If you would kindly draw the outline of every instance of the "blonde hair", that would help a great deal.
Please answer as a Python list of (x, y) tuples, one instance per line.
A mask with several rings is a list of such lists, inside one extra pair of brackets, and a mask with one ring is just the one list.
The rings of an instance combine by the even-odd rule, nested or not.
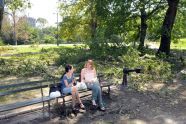
[(91, 69), (94, 70), (95, 68), (95, 66), (93, 60), (89, 59), (85, 64), (84, 67), (87, 68), (87, 64), (90, 64), (91, 65)]

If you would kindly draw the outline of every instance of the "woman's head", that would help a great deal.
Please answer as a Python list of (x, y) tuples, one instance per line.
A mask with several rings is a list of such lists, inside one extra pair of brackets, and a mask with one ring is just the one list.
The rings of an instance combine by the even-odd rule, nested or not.
[(65, 67), (65, 73), (72, 72), (73, 72), (73, 66), (69, 64), (68, 63)]
[(89, 59), (86, 63), (85, 66), (87, 68), (95, 69), (93, 68), (95, 68), (93, 60)]

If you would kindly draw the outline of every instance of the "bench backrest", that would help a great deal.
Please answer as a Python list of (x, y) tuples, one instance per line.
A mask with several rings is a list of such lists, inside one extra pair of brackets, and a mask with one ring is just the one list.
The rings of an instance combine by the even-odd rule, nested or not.
[[(59, 79), (55, 78), (55, 82), (52, 84), (50, 84), (49, 88), (50, 87), (49, 91), (49, 95), (51, 92), (55, 92), (57, 90), (61, 92), (61, 81), (60, 83), (61, 79), (57, 78)], [(80, 73), (74, 73), (74, 78), (75, 76), (76, 81), (80, 81)]]
[(4, 96), (14, 94), (20, 92), (28, 91), (31, 90), (40, 89), (48, 87), (48, 84), (49, 86), (52, 82), (53, 84), (52, 80), (48, 81), (50, 80), (41, 80), (39, 81), (34, 81), (22, 83), (12, 84), (4, 85), (0, 85), (0, 96)]
[[(54, 84), (50, 84), (49, 88), (50, 86), (49, 93), (50, 94), (51, 92), (55, 92), (57, 90), (61, 92), (61, 85), (60, 80), (62, 79), (56, 79), (55, 83)], [(80, 73), (74, 73), (74, 76), (77, 82), (78, 80), (80, 83), (81, 79), (80, 80), (81, 76)], [(97, 77), (98, 77), (99, 82), (100, 82), (102, 77), (103, 77), (105, 76), (101, 73), (98, 73)], [(56, 83), (57, 82), (59, 83)]]

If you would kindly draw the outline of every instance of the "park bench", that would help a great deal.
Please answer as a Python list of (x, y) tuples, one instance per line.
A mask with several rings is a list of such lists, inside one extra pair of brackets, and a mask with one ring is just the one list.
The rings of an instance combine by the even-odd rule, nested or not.
[[(43, 103), (43, 111), (44, 113), (45, 102), (48, 103), (48, 110), (50, 113), (50, 100), (55, 99), (48, 96), (44, 96), (43, 89), (44, 88), (48, 88), (50, 84), (54, 83), (52, 81), (54, 80), (41, 80), (39, 81), (34, 81), (30, 82), (18, 83), (14, 84), (0, 85), (0, 99), (3, 100), (3, 97), (7, 97), (8, 96), (17, 94), (23, 92), (21, 93), (25, 93), (27, 91), (40, 90), (40, 97), (34, 98), (29, 98), (30, 96), (26, 96), (28, 97), (29, 99), (22, 101), (12, 103), (3, 105), (0, 105), (0, 111), (1, 113), (3, 112), (12, 110), (24, 107), (29, 106), (36, 104)], [(1, 114), (1, 118), (5, 118), (7, 117), (3, 114), (4, 116)]]
[[(70, 95), (71, 94), (63, 95), (65, 94), (61, 94), (61, 96), (54, 97), (50, 97), (49, 95), (50, 93), (50, 89), (48, 95), (45, 96), (43, 90), (45, 88), (50, 88), (51, 90), (51, 87), (56, 86), (60, 88), (61, 84), (59, 82), (55, 84), (56, 80), (60, 81), (58, 80), (60, 79), (54, 79), (54, 78), (51, 80), (44, 80), (28, 82), (12, 84), (2, 85), (0, 85), (0, 97), (1, 101), (3, 98), (1, 97), (6, 97), (10, 95), (14, 95), (18, 93), (35, 90), (39, 90), (40, 88), (40, 96), (36, 98), (32, 98), (22, 101), (12, 103), (3, 105), (0, 105), (0, 113), (24, 107), (29, 106), (36, 104), (42, 103), (43, 111), (44, 114), (45, 103), (47, 103), (49, 116), (50, 118), (50, 101), (56, 99), (63, 98), (63, 105), (65, 105), (65, 97)], [(105, 76), (102, 74), (98, 74), (98, 78), (101, 86), (101, 89), (105, 87), (107, 87), (108, 88), (107, 93), (110, 94), (110, 86), (114, 83), (110, 83), (103, 80), (101, 79)], [(8, 117), (9, 116), (4, 116), (7, 114), (1, 114), (0, 119)], [(86, 89), (88, 90), (80, 91), (80, 93), (90, 91), (90, 89)], [(79, 74), (74, 75), (79, 79)], [(28, 95), (27, 97), (29, 97)]]
[[(102, 73), (98, 73), (97, 79), (98, 78), (101, 88), (101, 89), (103, 93), (103, 88), (107, 88), (107, 91), (104, 93), (108, 93), (106, 94), (110, 95), (110, 90), (111, 88), (110, 87), (114, 84), (111, 82), (109, 82), (103, 79), (106, 78), (103, 76), (106, 76)], [(65, 110), (65, 101), (66, 103), (65, 97), (72, 95), (70, 94), (65, 94), (61, 93), (61, 95), (62, 96), (59, 96), (55, 97), (57, 102), (58, 102), (58, 99), (61, 98), (63, 99), (63, 107)], [(57, 87), (57, 89), (61, 92), (61, 85), (59, 81), (58, 83), (52, 84), (49, 86), (51, 90), (53, 87)], [(80, 74), (76, 73), (74, 75), (77, 81), (80, 81)], [(82, 93), (84, 93), (88, 91), (92, 91), (89, 89), (85, 89), (87, 90), (83, 90), (79, 91), (80, 95)], [(113, 74), (109, 74), (110, 76)], [(52, 90), (48, 91), (51, 92), (51, 91)], [(82, 97), (84, 97), (83, 95)]]

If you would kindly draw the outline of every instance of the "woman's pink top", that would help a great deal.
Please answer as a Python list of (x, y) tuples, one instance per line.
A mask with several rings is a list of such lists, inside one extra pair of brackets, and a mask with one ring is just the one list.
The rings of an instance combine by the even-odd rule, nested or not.
[(83, 68), (83, 72), (85, 83), (87, 81), (91, 81), (95, 80), (95, 70), (90, 70), (85, 68), (84, 70)]

